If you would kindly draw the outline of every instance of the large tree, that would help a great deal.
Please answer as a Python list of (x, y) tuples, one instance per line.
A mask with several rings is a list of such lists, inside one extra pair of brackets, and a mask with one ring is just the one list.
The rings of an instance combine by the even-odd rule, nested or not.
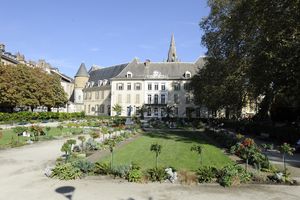
[(209, 0), (208, 3), (211, 9), (210, 14), (201, 21), (200, 25), (204, 32), (202, 42), (208, 49), (206, 56), (206, 64), (193, 79), (192, 84), (194, 88), (196, 102), (206, 105), (209, 109), (218, 110), (224, 108), (237, 116), (245, 103), (250, 99), (261, 99), (260, 108), (260, 115), (263, 119), (267, 117), (277, 97), (282, 96), (289, 96), (286, 99), (286, 104), (293, 105), (294, 109), (299, 108), (299, 85), (300, 75), (299, 70), (300, 28), (299, 15), (300, 5), (299, 0), (284, 0), (280, 1), (272, 0)]
[(63, 105), (67, 102), (67, 98), (65, 93), (60, 83), (60, 79), (54, 75), (48, 74), (44, 71), (38, 68), (31, 68), (23, 65), (13, 66), (8, 66), (0, 65), (0, 105), (1, 109), (7, 111), (12, 111), (13, 107), (26, 108), (30, 107), (32, 109), (38, 106), (44, 106), (49, 108)]

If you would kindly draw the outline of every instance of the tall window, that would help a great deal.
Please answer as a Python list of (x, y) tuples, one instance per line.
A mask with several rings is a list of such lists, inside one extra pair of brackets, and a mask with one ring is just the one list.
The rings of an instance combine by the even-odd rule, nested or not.
[(158, 94), (155, 94), (154, 97), (154, 103), (157, 104), (158, 104)]
[(127, 83), (127, 90), (131, 90), (131, 83)]
[(196, 117), (200, 117), (201, 113), (201, 110), (199, 106), (197, 109), (196, 107)]
[(190, 83), (184, 83), (184, 89), (187, 91), (191, 90), (191, 86)]
[(164, 91), (166, 90), (165, 83), (162, 83), (161, 86), (161, 90)]
[(165, 104), (166, 103), (165, 94), (161, 94), (161, 104)]
[(104, 92), (106, 91), (102, 90), (101, 93), (101, 99), (104, 99)]
[(150, 103), (152, 102), (151, 95), (148, 95), (148, 104), (152, 104)]
[(91, 109), (90, 105), (88, 105), (88, 113), (90, 113)]
[(139, 83), (135, 83), (135, 90), (141, 90), (141, 84)]
[(173, 87), (174, 85), (174, 90), (177, 91), (181, 90), (180, 89), (180, 83), (174, 83)]
[(131, 98), (130, 94), (127, 94), (127, 102), (125, 102), (130, 104), (131, 102)]
[(101, 105), (100, 106), (100, 113), (104, 113), (104, 109), (105, 109), (103, 104)]
[(154, 108), (154, 116), (158, 116), (158, 108)]
[(123, 90), (123, 83), (118, 83), (117, 86), (117, 88), (115, 89), (119, 90)]
[(94, 92), (89, 92), (89, 98), (91, 101), (92, 97), (92, 93)]
[(158, 90), (158, 83), (155, 83), (154, 86), (154, 90)]
[(152, 84), (150, 83), (148, 83), (148, 90), (152, 90)]
[(118, 95), (117, 103), (122, 103), (122, 96), (123, 95), (119, 94)]
[(179, 95), (178, 94), (174, 94), (174, 103), (179, 104)]
[(136, 94), (136, 98), (135, 103), (138, 104), (140, 103), (140, 94)]
[(161, 117), (165, 117), (165, 108), (161, 108)]
[(151, 107), (148, 107), (147, 112), (147, 116), (151, 116)]

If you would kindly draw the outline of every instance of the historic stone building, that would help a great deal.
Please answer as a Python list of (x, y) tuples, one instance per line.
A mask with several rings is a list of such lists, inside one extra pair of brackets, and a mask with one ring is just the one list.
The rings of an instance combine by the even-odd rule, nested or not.
[[(172, 107), (174, 116), (183, 117), (199, 117), (206, 111), (194, 105), (193, 101), (193, 97), (190, 91), (189, 82), (191, 78), (204, 63), (203, 58), (199, 58), (196, 62), (179, 62), (176, 51), (174, 36), (172, 35), (167, 61), (165, 62), (152, 62), (149, 60), (142, 62), (135, 58), (129, 63), (103, 68), (92, 68), (88, 73), (83, 63), (80, 67), (75, 77), (75, 104), (82, 103), (84, 112), (88, 115), (116, 115), (112, 108), (118, 104), (122, 106), (122, 116), (134, 115), (144, 104), (146, 111), (143, 116), (159, 118), (166, 116), (167, 107)], [(83, 95), (83, 99), (76, 101), (76, 94)], [(83, 94), (80, 92), (84, 84)]]

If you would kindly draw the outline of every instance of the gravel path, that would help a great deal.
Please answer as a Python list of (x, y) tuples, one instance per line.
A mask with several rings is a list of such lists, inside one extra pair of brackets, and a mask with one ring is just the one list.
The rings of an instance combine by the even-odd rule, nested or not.
[(0, 150), (0, 199), (11, 200), (27, 199), (34, 200), (48, 199), (55, 200), (63, 199), (84, 200), (88, 199), (119, 200), (173, 200), (177, 199), (192, 200), (197, 200), (202, 199), (211, 200), (215, 199), (222, 200), (235, 199), (239, 200), (248, 199), (258, 199), (273, 200), (278, 199), (293, 200), (300, 199), (300, 187), (296, 186), (252, 185), (244, 185), (240, 187), (232, 188), (224, 188), (214, 184), (213, 185), (187, 186), (177, 184), (161, 183), (136, 184), (102, 177), (89, 177), (84, 179), (72, 181), (61, 181), (54, 179), (49, 179), (43, 175), (43, 171), (47, 165), (52, 165), (57, 157), (61, 155), (60, 148), (65, 140), (54, 140), (34, 144), (12, 149)]

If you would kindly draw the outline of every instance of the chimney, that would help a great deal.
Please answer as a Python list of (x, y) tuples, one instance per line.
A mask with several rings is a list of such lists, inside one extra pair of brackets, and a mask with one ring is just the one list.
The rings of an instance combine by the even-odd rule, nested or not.
[(0, 43), (0, 50), (1, 52), (5, 52), (5, 45)]
[(151, 62), (150, 59), (146, 59), (146, 61), (144, 63), (145, 66), (149, 66), (147, 65)]

